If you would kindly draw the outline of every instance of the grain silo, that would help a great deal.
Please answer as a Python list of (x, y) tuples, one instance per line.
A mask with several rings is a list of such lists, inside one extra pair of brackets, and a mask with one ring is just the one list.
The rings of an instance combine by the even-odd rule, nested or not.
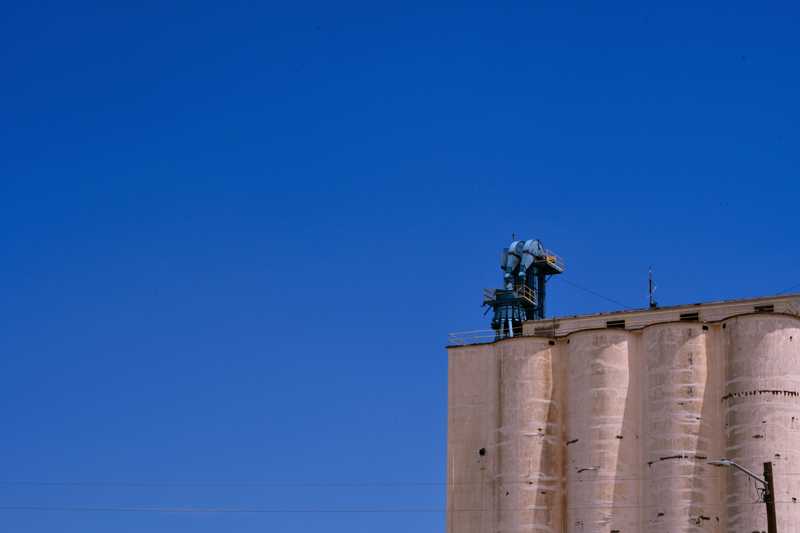
[[(714, 467), (708, 463), (723, 458), (759, 474), (765, 461), (773, 465), (777, 528), (784, 533), (800, 531), (800, 294), (546, 319), (527, 319), (532, 309), (514, 309), (514, 294), (535, 305), (537, 295), (514, 288), (515, 277), (500, 296), (487, 294), (488, 303), (504, 307), (492, 333), (453, 334), (448, 349), (449, 364), (447, 490), (447, 533), (598, 532), (766, 532), (766, 514), (758, 484), (736, 469)], [(530, 285), (520, 276), (519, 287)]]

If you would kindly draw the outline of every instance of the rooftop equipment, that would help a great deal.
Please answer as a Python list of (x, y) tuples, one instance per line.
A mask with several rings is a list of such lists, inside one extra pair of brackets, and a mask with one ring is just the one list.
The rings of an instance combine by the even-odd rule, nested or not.
[(539, 240), (517, 240), (513, 241), (510, 246), (502, 251), (500, 265), (503, 272), (504, 289), (485, 289), (483, 304), (494, 311), (491, 327), (495, 330), (497, 339), (521, 335), (523, 322), (527, 320), (540, 320), (545, 318), (546, 283), (550, 276), (563, 273), (565, 264), (557, 255), (545, 248)]

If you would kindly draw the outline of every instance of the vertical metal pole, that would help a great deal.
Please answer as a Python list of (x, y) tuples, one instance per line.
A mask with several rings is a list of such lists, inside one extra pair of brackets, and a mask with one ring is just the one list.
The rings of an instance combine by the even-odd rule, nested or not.
[(545, 292), (546, 276), (543, 271), (538, 270), (536, 271), (537, 283), (537, 311), (536, 309), (537, 318), (541, 320), (545, 318), (545, 308), (546, 290)]
[(766, 485), (764, 497), (767, 513), (768, 533), (777, 533), (777, 524), (775, 504), (775, 493), (773, 479), (773, 471), (771, 462), (765, 462), (763, 466), (764, 470), (764, 480), (766, 481)]

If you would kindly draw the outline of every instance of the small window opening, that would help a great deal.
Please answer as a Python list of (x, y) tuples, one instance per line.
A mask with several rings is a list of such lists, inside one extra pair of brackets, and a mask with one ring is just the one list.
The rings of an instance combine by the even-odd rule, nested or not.
[(610, 320), (606, 322), (606, 327), (610, 329), (624, 329), (625, 327), (625, 321), (624, 319), (622, 320)]

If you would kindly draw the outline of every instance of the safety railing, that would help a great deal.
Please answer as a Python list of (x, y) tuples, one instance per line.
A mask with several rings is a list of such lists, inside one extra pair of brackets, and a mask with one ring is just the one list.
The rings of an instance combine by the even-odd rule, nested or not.
[(535, 291), (526, 285), (520, 285), (517, 289), (517, 296), (521, 299), (526, 300), (529, 304), (534, 305), (536, 304), (536, 296)]
[(561, 271), (565, 270), (565, 264), (564, 259), (549, 250), (545, 250), (545, 254), (546, 254), (544, 258), (547, 263), (553, 265)]
[(491, 330), (478, 330), (448, 333), (448, 345), (453, 346), (461, 346), (473, 344), (487, 343), (494, 342), (497, 338), (497, 331), (489, 329)]
[(496, 331), (494, 330), (475, 330), (471, 331), (448, 333), (448, 346), (461, 346), (474, 344), (491, 343), (499, 340), (527, 336), (531, 334), (524, 335), (522, 325), (516, 325), (511, 333), (507, 330)]

